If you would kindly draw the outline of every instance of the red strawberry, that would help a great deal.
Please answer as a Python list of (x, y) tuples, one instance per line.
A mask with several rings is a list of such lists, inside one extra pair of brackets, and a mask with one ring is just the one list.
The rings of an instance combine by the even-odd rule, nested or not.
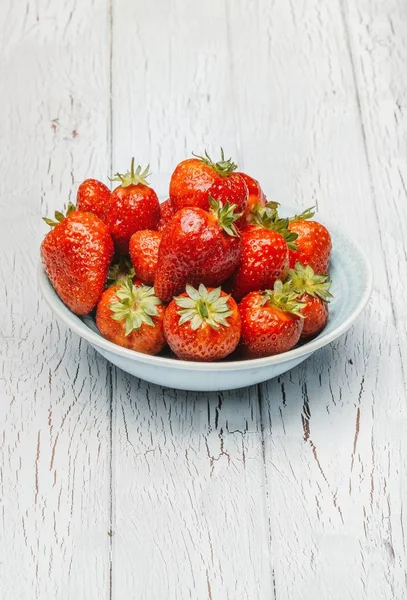
[(234, 226), (234, 222), (240, 215), (234, 212), (234, 206), (227, 203), (223, 206), (222, 202), (216, 202), (211, 198), (211, 208), (210, 213), (194, 206), (179, 210), (163, 230), (154, 285), (157, 295), (165, 302), (170, 301), (173, 296), (180, 293), (185, 288), (186, 282), (196, 286), (200, 283), (214, 288), (227, 279), (236, 268), (240, 259), (241, 251), (241, 240)]
[(74, 206), (69, 204), (66, 218), (58, 210), (55, 214), (56, 220), (43, 219), (54, 228), (44, 237), (41, 246), (41, 258), (48, 276), (59, 297), (75, 314), (82, 315), (89, 313), (96, 305), (104, 289), (110, 262), (112, 258), (114, 249), (112, 240), (107, 227), (95, 214), (76, 211)]
[(279, 279), (275, 284), (273, 290), (251, 292), (240, 302), (239, 307), (242, 323), (241, 347), (244, 354), (250, 358), (258, 358), (278, 354), (290, 350), (298, 343), (303, 327), (303, 320), (301, 316), (301, 310), (303, 306), (298, 300), (298, 295), (291, 291), (290, 284), (283, 284)]
[(181, 359), (199, 361), (213, 361), (222, 359), (234, 351), (238, 344), (240, 338), (241, 324), (238, 308), (233, 298), (221, 291), (221, 288), (207, 288), (201, 284), (198, 290), (187, 284), (186, 292), (175, 298), (167, 308), (164, 320), (164, 330), (169, 345), (175, 354)]
[(160, 300), (155, 296), (153, 288), (143, 285), (135, 285), (130, 279), (126, 279), (116, 286), (107, 289), (103, 294), (97, 307), (96, 324), (101, 334), (110, 341), (124, 347), (147, 354), (156, 354), (162, 350), (166, 343), (163, 328), (163, 322), (165, 309)]
[(106, 213), (106, 222), (110, 229), (113, 240), (118, 251), (123, 254), (127, 254), (130, 238), (136, 231), (146, 229), (157, 229), (160, 216), (160, 209), (158, 197), (152, 188), (150, 188), (146, 180), (148, 176), (148, 167), (142, 172), (140, 165), (134, 172), (134, 159), (133, 157), (130, 171), (124, 175), (117, 173), (113, 179), (122, 183), (112, 191)]
[(326, 325), (328, 317), (328, 303), (332, 295), (329, 290), (331, 283), (327, 276), (321, 275), (316, 275), (310, 265), (304, 266), (297, 261), (295, 268), (289, 270), (287, 281), (289, 281), (294, 292), (299, 295), (299, 301), (305, 305), (301, 311), (304, 318), (304, 327), (301, 335), (301, 339), (305, 340), (315, 336), (323, 330)]
[(214, 163), (205, 151), (205, 157), (197, 156), (180, 162), (171, 177), (170, 186), (170, 197), (176, 210), (186, 207), (192, 206), (201, 208), (205, 210), (209, 210), (209, 196), (224, 203), (235, 204), (238, 212), (244, 213), (248, 199), (248, 190), (244, 179), (238, 174), (233, 172), (238, 166), (230, 160), (225, 160), (223, 149), (221, 149), (221, 161)]
[(90, 212), (96, 215), (102, 220), (104, 220), (106, 208), (109, 202), (111, 192), (107, 186), (98, 180), (92, 179), (87, 179), (79, 185), (77, 193), (77, 211)]
[(137, 277), (146, 284), (153, 285), (158, 258), (158, 252), (161, 239), (161, 233), (157, 231), (145, 230), (137, 232), (130, 238), (129, 251), (132, 263), (134, 267), (136, 277)]
[(246, 227), (242, 232), (242, 254), (240, 263), (237, 270), (232, 277), (227, 287), (231, 290), (233, 297), (238, 300), (252, 291), (268, 289), (272, 288), (277, 279), (284, 279), (287, 275), (289, 263), (289, 248), (293, 247), (293, 242), (296, 236), (288, 230), (288, 219), (280, 219), (275, 208), (275, 203), (269, 203), (263, 207), (258, 204), (253, 215), (253, 224)]
[(160, 220), (158, 226), (158, 231), (162, 231), (162, 230), (168, 222), (174, 215), (176, 211), (170, 198), (160, 204)]
[(319, 298), (317, 297), (313, 297), (307, 294), (304, 294), (298, 299), (306, 305), (302, 311), (304, 318), (304, 327), (301, 336), (301, 340), (308, 340), (316, 336), (325, 328), (328, 318), (328, 305)]
[(293, 268), (298, 260), (304, 265), (310, 264), (316, 274), (324, 274), (328, 273), (332, 246), (331, 237), (327, 229), (321, 224), (315, 221), (309, 220), (314, 214), (311, 207), (301, 214), (290, 219), (289, 230), (297, 234), (296, 244), (297, 250), (290, 250), (290, 268)]
[(242, 172), (237, 173), (243, 178), (248, 188), (249, 195), (248, 198), (248, 202), (243, 217), (246, 224), (251, 222), (252, 213), (257, 205), (264, 206), (267, 201), (265, 196), (258, 181), (250, 176)]

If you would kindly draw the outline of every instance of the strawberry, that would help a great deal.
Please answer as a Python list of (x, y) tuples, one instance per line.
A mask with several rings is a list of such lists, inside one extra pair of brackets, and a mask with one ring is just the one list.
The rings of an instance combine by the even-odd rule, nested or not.
[(234, 172), (238, 166), (229, 159), (225, 160), (223, 149), (221, 149), (221, 161), (214, 163), (206, 151), (203, 157), (194, 154), (195, 158), (188, 159), (179, 163), (172, 175), (170, 183), (170, 198), (176, 210), (191, 206), (198, 207), (205, 210), (209, 210), (209, 196), (224, 203), (235, 204), (238, 212), (244, 213), (248, 199), (248, 190), (245, 181), (239, 174)]
[(134, 267), (136, 277), (137, 277), (146, 284), (153, 285), (158, 259), (158, 252), (161, 239), (161, 233), (157, 231), (147, 230), (142, 230), (137, 232), (131, 237), (129, 245), (129, 251), (132, 263)]
[(241, 322), (237, 305), (231, 296), (226, 294), (219, 288), (207, 288), (202, 283), (197, 290), (190, 285), (186, 285), (186, 292), (175, 298), (167, 308), (164, 320), (164, 330), (169, 345), (172, 350), (180, 359), (198, 361), (212, 361), (224, 358), (236, 349), (240, 338)]
[(235, 205), (230, 206), (228, 202), (223, 206), (222, 202), (210, 199), (211, 207), (209, 212), (197, 207), (184, 208), (178, 211), (163, 230), (154, 285), (157, 294), (163, 302), (168, 302), (175, 294), (179, 294), (185, 288), (186, 282), (195, 285), (202, 283), (211, 287), (216, 287), (228, 278), (236, 268), (239, 262), (241, 253), (241, 240), (233, 222), (242, 215), (234, 213)]
[(122, 183), (112, 191), (106, 213), (105, 220), (110, 229), (113, 240), (118, 251), (123, 254), (127, 253), (131, 236), (138, 230), (151, 229), (156, 230), (160, 217), (160, 209), (158, 197), (146, 180), (148, 176), (148, 166), (143, 172), (139, 165), (134, 171), (134, 157), (131, 162), (130, 171), (124, 175), (117, 173), (111, 181), (118, 181)]
[(258, 358), (282, 353), (291, 349), (298, 343), (303, 327), (303, 320), (301, 313), (303, 306), (298, 300), (298, 295), (292, 291), (289, 283), (283, 284), (280, 280), (276, 280), (273, 290), (258, 291), (249, 293), (239, 304), (239, 310), (242, 322), (241, 347), (244, 354), (250, 358)]
[(248, 188), (248, 192), (249, 192), (247, 205), (243, 217), (245, 222), (250, 224), (253, 211), (257, 205), (264, 206), (267, 201), (265, 196), (258, 181), (250, 176), (242, 172), (236, 174), (239, 174), (243, 178)]
[(76, 211), (73, 205), (69, 203), (66, 218), (61, 212), (55, 211), (56, 221), (44, 219), (52, 228), (42, 241), (41, 248), (41, 258), (48, 276), (59, 297), (75, 314), (84, 315), (90, 312), (96, 305), (103, 291), (114, 249), (112, 240), (107, 226), (95, 214)]
[(240, 263), (237, 270), (232, 277), (227, 286), (235, 299), (239, 300), (252, 291), (271, 289), (277, 279), (284, 279), (287, 275), (289, 263), (289, 248), (293, 248), (293, 242), (297, 236), (288, 230), (288, 219), (280, 219), (276, 210), (276, 203), (271, 202), (263, 207), (257, 205), (253, 214), (253, 224), (246, 227), (242, 232), (242, 254)]
[(107, 186), (98, 180), (92, 179), (87, 179), (79, 185), (77, 193), (77, 211), (90, 212), (96, 215), (102, 220), (104, 220), (106, 208), (109, 202), (111, 192)]
[(105, 290), (97, 306), (96, 319), (97, 326), (102, 336), (112, 342), (124, 347), (147, 354), (156, 354), (162, 350), (166, 343), (163, 328), (163, 322), (165, 309), (160, 300), (155, 296), (153, 288), (143, 285), (135, 284), (128, 278), (117, 285)]
[(316, 336), (325, 328), (328, 318), (328, 305), (317, 296), (313, 297), (307, 294), (304, 294), (298, 299), (306, 305), (302, 311), (304, 318), (304, 324), (303, 331), (301, 335), (301, 341), (306, 341)]
[(305, 266), (297, 261), (295, 268), (289, 270), (287, 279), (291, 284), (293, 291), (299, 295), (299, 301), (305, 305), (301, 311), (304, 318), (304, 326), (300, 339), (305, 340), (315, 336), (323, 330), (326, 325), (328, 317), (328, 303), (332, 295), (329, 290), (331, 283), (327, 276), (321, 275), (316, 275), (310, 265)]
[(167, 223), (174, 215), (176, 211), (170, 198), (160, 204), (160, 218), (157, 229), (161, 232)]
[(321, 224), (312, 220), (307, 220), (312, 218), (314, 214), (311, 207), (302, 213), (290, 219), (289, 229), (298, 236), (296, 240), (297, 250), (291, 249), (289, 258), (290, 264), (290, 268), (294, 268), (297, 261), (305, 265), (310, 264), (316, 274), (327, 274), (329, 269), (329, 264), (332, 246), (331, 237), (327, 229)]

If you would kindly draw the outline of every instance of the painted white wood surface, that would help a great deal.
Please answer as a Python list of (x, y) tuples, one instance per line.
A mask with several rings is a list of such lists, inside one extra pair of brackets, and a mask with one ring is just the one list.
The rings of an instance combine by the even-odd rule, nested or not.
[(93, 350), (55, 321), (37, 294), (36, 273), (40, 240), (46, 228), (40, 217), (75, 196), (73, 184), (91, 170), (102, 178), (110, 169), (110, 159), (107, 115), (109, 111), (109, 16), (107, 3), (77, 0), (58, 3), (5, 0), (0, 6), (0, 108), (0, 205), (1, 287), (0, 480), (0, 599), (8, 600), (109, 598), (110, 564), (110, 494), (111, 368)]
[[(0, 7), (0, 207), (2, 297), (0, 417), (0, 599), (14, 599), (264, 599), (407, 599), (405, 554), (407, 326), (403, 308), (407, 280), (406, 115), (407, 16), (403, 0), (380, 0), (287, 2), (283, 0), (212, 0), (208, 2), (119, 0), (67, 0), (57, 3), (4, 0)], [(162, 389), (131, 377), (110, 366), (55, 321), (36, 295), (35, 270), (41, 234), (40, 215), (60, 207), (86, 175), (101, 177), (127, 166), (131, 155), (153, 167), (153, 183), (163, 194), (173, 165), (192, 151), (215, 150), (222, 144), (247, 171), (260, 178), (269, 197), (303, 206), (317, 203), (320, 211), (345, 227), (367, 248), (375, 267), (375, 289), (367, 312), (349, 334), (283, 377), (258, 387), (221, 394), (191, 394)]]

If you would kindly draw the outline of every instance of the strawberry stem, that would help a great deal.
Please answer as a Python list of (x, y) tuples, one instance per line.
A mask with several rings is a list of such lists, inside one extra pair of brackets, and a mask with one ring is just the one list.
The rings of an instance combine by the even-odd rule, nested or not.
[(290, 281), (283, 284), (281, 280), (276, 280), (273, 290), (266, 290), (261, 293), (263, 299), (261, 304), (264, 305), (267, 303), (274, 306), (280, 310), (293, 314), (299, 317), (304, 318), (301, 311), (305, 306), (305, 304), (298, 301), (300, 294), (294, 291)]
[(298, 260), (295, 265), (295, 269), (290, 269), (288, 273), (287, 281), (289, 281), (293, 290), (300, 295), (306, 293), (313, 297), (317, 296), (325, 302), (329, 302), (333, 296), (329, 290), (332, 282), (327, 275), (316, 275), (310, 265), (304, 266)]
[(201, 160), (202, 162), (216, 171), (216, 173), (222, 176), (228, 176), (234, 171), (238, 168), (237, 164), (233, 162), (231, 158), (225, 160), (224, 151), (221, 146), (221, 160), (217, 162), (213, 161), (206, 150), (203, 156), (192, 153), (195, 157)]
[(296, 250), (298, 246), (293, 242), (297, 239), (298, 234), (288, 229), (289, 223), (289, 218), (280, 218), (277, 211), (278, 203), (270, 201), (265, 206), (257, 205), (256, 204), (252, 218), (252, 224), (274, 231), (283, 236), (290, 250)]
[(66, 212), (64, 215), (63, 213), (59, 211), (55, 211), (54, 214), (55, 222), (51, 219), (46, 217), (42, 217), (43, 221), (49, 225), (50, 227), (54, 227), (56, 226), (61, 222), (70, 214), (75, 211), (76, 211), (76, 207), (73, 203), (69, 201), (67, 207)]
[(175, 303), (180, 307), (178, 314), (180, 315), (179, 326), (189, 322), (191, 329), (196, 330), (206, 323), (212, 328), (218, 330), (221, 326), (230, 327), (227, 319), (232, 313), (228, 304), (231, 295), (221, 297), (221, 287), (209, 291), (202, 283), (197, 290), (190, 285), (186, 285), (186, 296), (179, 296), (174, 298)]
[(131, 185), (140, 185), (138, 184), (149, 186), (147, 179), (151, 174), (149, 171), (150, 165), (148, 165), (143, 171), (141, 165), (137, 166), (136, 170), (134, 170), (135, 160), (132, 156), (130, 170), (126, 174), (116, 173), (109, 181), (116, 181), (120, 182), (122, 187), (127, 187)]
[(157, 306), (162, 304), (155, 294), (153, 287), (143, 285), (137, 286), (133, 284), (131, 278), (125, 278), (119, 285), (115, 293), (118, 299), (109, 306), (112, 312), (112, 319), (119, 321), (125, 321), (125, 335), (127, 336), (133, 331), (137, 330), (144, 324), (155, 328), (155, 325), (152, 316), (158, 316)]
[(128, 256), (119, 255), (113, 259), (109, 269), (107, 278), (106, 287), (110, 287), (118, 284), (123, 280), (127, 278), (132, 278), (136, 275), (132, 264)]
[(311, 219), (315, 214), (315, 205), (304, 210), (302, 213), (294, 215), (294, 216), (289, 218), (290, 222), (294, 221)]
[(233, 237), (238, 237), (239, 235), (238, 231), (235, 226), (234, 222), (241, 217), (243, 213), (236, 213), (237, 204), (230, 204), (227, 200), (224, 206), (221, 200), (217, 201), (213, 197), (209, 196), (210, 211), (209, 212), (217, 217), (219, 224), (220, 228), (224, 230), (227, 234)]

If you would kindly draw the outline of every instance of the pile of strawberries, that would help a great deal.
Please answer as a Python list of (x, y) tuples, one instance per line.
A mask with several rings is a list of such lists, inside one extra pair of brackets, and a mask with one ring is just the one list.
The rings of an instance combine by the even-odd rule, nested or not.
[(311, 208), (291, 218), (280, 218), (277, 202), (268, 202), (258, 182), (246, 174), (237, 172), (237, 165), (225, 158), (222, 149), (220, 162), (213, 162), (208, 155), (187, 159), (178, 164), (171, 177), (168, 199), (160, 205), (157, 195), (147, 182), (148, 169), (134, 168), (134, 158), (129, 173), (114, 175), (119, 185), (112, 191), (98, 180), (87, 179), (78, 187), (76, 207), (69, 203), (66, 215), (56, 211), (54, 220), (44, 219), (52, 228), (41, 244), (41, 256), (48, 276), (61, 300), (76, 314), (85, 315), (96, 309), (96, 322), (102, 336), (119, 345), (148, 354), (158, 354), (168, 345), (177, 357), (187, 360), (210, 361), (223, 359), (236, 350), (236, 355), (251, 358), (273, 355), (286, 351), (318, 334), (327, 323), (330, 282), (328, 272), (332, 239), (326, 228), (314, 220)]

